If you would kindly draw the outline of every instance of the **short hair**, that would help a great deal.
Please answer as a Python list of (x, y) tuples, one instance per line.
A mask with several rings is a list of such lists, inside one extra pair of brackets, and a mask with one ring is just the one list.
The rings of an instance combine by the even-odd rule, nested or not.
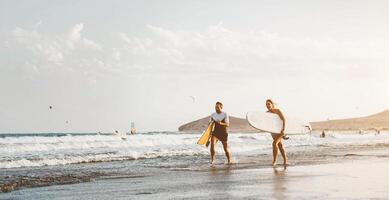
[(269, 102), (274, 105), (274, 103), (271, 99), (267, 99), (266, 102)]
[(223, 104), (220, 102), (216, 102), (215, 106), (216, 105), (221, 105), (223, 108)]

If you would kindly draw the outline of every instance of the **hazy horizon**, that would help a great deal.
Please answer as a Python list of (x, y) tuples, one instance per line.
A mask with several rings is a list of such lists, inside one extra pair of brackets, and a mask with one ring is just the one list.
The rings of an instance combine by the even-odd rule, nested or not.
[(139, 131), (176, 130), (182, 124), (210, 115), (214, 110), (214, 103), (221, 100), (224, 104), (224, 110), (232, 116), (243, 117), (247, 111), (265, 110), (264, 100), (272, 98), (287, 115), (307, 121), (317, 121), (370, 115), (389, 109), (389, 29), (387, 25), (389, 1), (243, 1), (123, 1), (39, 1), (0, 1), (0, 91), (0, 132), (110, 132), (114, 130), (128, 131), (133, 121)]

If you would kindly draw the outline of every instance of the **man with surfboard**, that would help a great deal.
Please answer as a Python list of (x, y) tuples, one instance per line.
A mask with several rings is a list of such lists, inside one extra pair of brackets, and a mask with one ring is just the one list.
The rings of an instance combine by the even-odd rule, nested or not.
[(211, 114), (210, 119), (210, 123), (214, 122), (214, 130), (212, 131), (211, 142), (210, 150), (211, 156), (211, 163), (212, 165), (215, 157), (215, 145), (219, 139), (222, 142), (224, 151), (227, 158), (228, 164), (231, 164), (231, 155), (229, 151), (227, 142), (228, 138), (227, 128), (229, 125), (229, 117), (226, 113), (222, 111), (223, 105), (221, 102), (216, 102), (215, 106), (215, 110), (216, 112)]
[(282, 113), (279, 109), (275, 108), (273, 101), (271, 99), (267, 99), (266, 102), (266, 106), (268, 110), (268, 112), (272, 113), (277, 114), (282, 121), (282, 128), (280, 132), (280, 134), (271, 133), (273, 140), (273, 145), (272, 143), (273, 149), (273, 160), (272, 165), (274, 166), (276, 163), (277, 158), (278, 150), (280, 151), (284, 161), (283, 165), (288, 165), (287, 158), (284, 146), (282, 142), (282, 138), (287, 139), (289, 138), (284, 134), (285, 126), (285, 118)]

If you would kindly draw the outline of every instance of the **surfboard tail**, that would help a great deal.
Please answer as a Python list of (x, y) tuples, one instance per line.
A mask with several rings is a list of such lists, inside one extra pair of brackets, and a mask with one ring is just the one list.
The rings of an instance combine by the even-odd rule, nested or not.
[(207, 141), (206, 145), (204, 146), (208, 147), (210, 143), (210, 141)]
[(212, 136), (212, 131), (211, 134), (210, 134), (207, 142), (205, 146), (208, 147), (211, 141), (210, 140)]
[(202, 135), (197, 142), (197, 144), (202, 145), (208, 144), (206, 143), (209, 141), (210, 137), (213, 127), (213, 123), (211, 123), (203, 133)]

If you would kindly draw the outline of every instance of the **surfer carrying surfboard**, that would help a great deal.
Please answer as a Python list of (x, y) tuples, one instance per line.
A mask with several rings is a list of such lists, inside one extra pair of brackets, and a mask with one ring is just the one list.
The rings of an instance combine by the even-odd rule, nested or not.
[(282, 138), (287, 139), (289, 138), (284, 134), (285, 126), (285, 119), (282, 113), (279, 109), (275, 108), (273, 101), (271, 99), (267, 99), (266, 102), (266, 106), (268, 110), (268, 112), (273, 113), (278, 115), (282, 121), (282, 130), (281, 128), (280, 134), (271, 133), (273, 140), (273, 145), (272, 143), (273, 149), (273, 160), (272, 165), (274, 166), (276, 163), (277, 158), (278, 150), (280, 151), (284, 161), (284, 165), (287, 165), (287, 158), (284, 146), (282, 142)]
[(211, 163), (212, 165), (215, 157), (215, 145), (219, 139), (222, 142), (224, 151), (228, 161), (228, 164), (231, 164), (231, 155), (229, 151), (227, 142), (228, 138), (227, 128), (229, 125), (229, 117), (226, 113), (222, 111), (223, 105), (221, 102), (216, 102), (215, 106), (215, 110), (216, 112), (211, 114), (210, 119), (210, 123), (214, 122), (214, 129), (212, 133), (211, 140), (210, 152), (211, 154)]

